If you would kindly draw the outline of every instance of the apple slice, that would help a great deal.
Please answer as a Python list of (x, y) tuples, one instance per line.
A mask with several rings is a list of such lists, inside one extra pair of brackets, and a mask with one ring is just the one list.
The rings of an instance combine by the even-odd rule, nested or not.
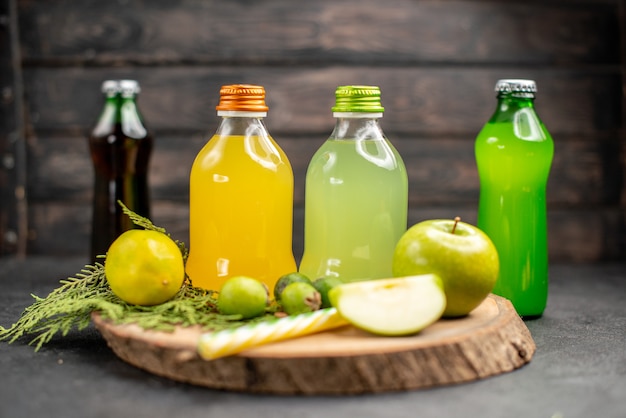
[(435, 274), (419, 275), (349, 283), (336, 286), (329, 291), (329, 298), (332, 305), (336, 308), (340, 315), (354, 326), (378, 335), (397, 336), (415, 334), (438, 320), (442, 315), (446, 306), (446, 298), (443, 288), (443, 281)]

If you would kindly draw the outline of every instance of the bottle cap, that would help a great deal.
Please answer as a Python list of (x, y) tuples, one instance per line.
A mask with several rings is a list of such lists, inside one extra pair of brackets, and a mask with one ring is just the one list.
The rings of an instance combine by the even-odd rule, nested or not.
[(268, 108), (265, 103), (265, 91), (264, 86), (241, 84), (223, 86), (220, 90), (220, 101), (216, 109), (220, 112), (252, 112), (259, 113), (264, 115)]
[(534, 98), (537, 90), (536, 84), (534, 80), (522, 79), (501, 79), (496, 83), (495, 90), (498, 93), (509, 93), (516, 97), (530, 98)]
[(119, 82), (116, 80), (105, 80), (102, 84), (101, 89), (102, 93), (103, 93), (108, 97), (112, 97), (116, 95), (119, 91)]
[(120, 80), (119, 85), (120, 91), (123, 97), (129, 97), (138, 94), (141, 90), (139, 84), (136, 80)]
[(350, 113), (354, 112), (367, 113), (381, 113), (385, 111), (381, 104), (381, 95), (380, 88), (376, 86), (366, 86), (355, 85), (351, 86), (338, 86), (335, 92), (336, 101), (331, 110), (336, 113)]

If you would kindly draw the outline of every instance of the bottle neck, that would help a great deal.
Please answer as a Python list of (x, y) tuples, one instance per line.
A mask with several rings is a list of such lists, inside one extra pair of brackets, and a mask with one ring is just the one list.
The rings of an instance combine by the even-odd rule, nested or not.
[(268, 133), (263, 121), (263, 116), (259, 116), (259, 114), (264, 112), (236, 112), (236, 115), (232, 112), (225, 113), (223, 112), (218, 112), (218, 115), (222, 116), (222, 120), (216, 132), (216, 135), (223, 136), (245, 136), (243, 137), (259, 136), (266, 137)]
[(119, 95), (107, 95), (100, 115), (92, 131), (92, 136), (97, 137), (102, 137), (113, 133), (116, 124), (120, 122), (119, 103)]
[(535, 113), (534, 106), (534, 98), (513, 96), (515, 95), (500, 93), (498, 97), (497, 105), (494, 113), (490, 121), (493, 122), (500, 122), (512, 119), (515, 114), (522, 110), (528, 112)]
[(131, 138), (140, 139), (146, 137), (148, 133), (137, 105), (134, 96), (129, 96), (127, 97), (123, 96), (121, 100), (120, 112), (120, 116), (122, 131), (127, 137)]
[(101, 118), (113, 121), (114, 122), (119, 121), (120, 98), (117, 94), (113, 96), (107, 96), (104, 104), (102, 113)]
[(379, 124), (379, 119), (383, 114), (353, 114), (335, 113), (334, 116), (336, 120), (334, 129), (329, 139), (338, 140), (385, 140), (384, 134)]

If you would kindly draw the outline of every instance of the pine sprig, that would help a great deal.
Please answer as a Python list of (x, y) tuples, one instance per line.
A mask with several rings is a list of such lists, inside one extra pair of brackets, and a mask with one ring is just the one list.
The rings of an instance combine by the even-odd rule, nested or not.
[(107, 312), (107, 316), (113, 318), (121, 316), (122, 312), (114, 294), (110, 290), (106, 281), (102, 264), (96, 263), (94, 266), (86, 265), (77, 276), (60, 281), (61, 286), (52, 291), (46, 298), (30, 295), (36, 300), (33, 304), (26, 308), (19, 320), (8, 329), (0, 327), (0, 340), (7, 340), (11, 343), (25, 335), (36, 334), (36, 336), (31, 342), (38, 350), (44, 344), (50, 341), (58, 332), (65, 337), (72, 328), (83, 329), (89, 325), (91, 313), (95, 310), (101, 310)]
[[(34, 336), (30, 343), (37, 351), (57, 334), (65, 336), (74, 328), (82, 331), (90, 324), (92, 312), (97, 312), (105, 319), (118, 323), (133, 323), (145, 329), (164, 331), (171, 331), (177, 326), (199, 326), (206, 330), (217, 330), (236, 327), (252, 322), (264, 321), (271, 316), (276, 307), (268, 308), (267, 315), (250, 320), (243, 321), (240, 316), (219, 315), (217, 308), (217, 292), (194, 287), (187, 277), (180, 290), (170, 301), (154, 306), (131, 305), (118, 298), (111, 290), (106, 279), (103, 264), (97, 262), (93, 265), (87, 265), (76, 275), (60, 281), (60, 286), (44, 298), (33, 295), (35, 302), (25, 309), (18, 321), (9, 328), (0, 327), (0, 341), (14, 342), (22, 337), (29, 335)], [(134, 224), (149, 230), (159, 231), (169, 236), (164, 228), (156, 226), (148, 219), (140, 216), (130, 210), (122, 203), (118, 202)], [(176, 241), (185, 261), (188, 253), (184, 243)]]
[(141, 216), (132, 211), (120, 200), (116, 202), (122, 207), (123, 213), (127, 215), (134, 224), (148, 230), (152, 230), (160, 232), (165, 234), (169, 236), (166, 231), (165, 228), (159, 227), (153, 224), (152, 221), (147, 218)]
[(133, 323), (145, 329), (160, 331), (173, 331), (176, 326), (199, 326), (206, 331), (237, 327), (247, 323), (263, 321), (273, 317), (271, 308), (268, 308), (267, 315), (243, 322), (240, 316), (219, 314), (217, 310), (217, 292), (193, 287), (187, 282), (170, 301), (154, 306), (131, 305), (118, 298), (111, 290), (106, 280), (103, 265), (97, 262), (95, 266), (87, 265), (76, 276), (61, 281), (61, 286), (52, 291), (46, 298), (31, 295), (36, 301), (26, 308), (19, 320), (8, 329), (0, 326), (0, 341), (5, 340), (11, 343), (26, 335), (36, 335), (28, 344), (34, 345), (36, 352), (58, 334), (66, 336), (72, 328), (83, 330), (90, 324), (92, 311), (98, 312), (102, 318), (107, 319), (119, 324)]
[(141, 216), (132, 211), (120, 200), (118, 200), (118, 204), (122, 207), (123, 213), (127, 215), (134, 224), (145, 229), (160, 232), (172, 238), (182, 253), (184, 262), (186, 263), (188, 251), (184, 242), (173, 239), (165, 229), (166, 228), (159, 227), (153, 224), (152, 221), (147, 218)]

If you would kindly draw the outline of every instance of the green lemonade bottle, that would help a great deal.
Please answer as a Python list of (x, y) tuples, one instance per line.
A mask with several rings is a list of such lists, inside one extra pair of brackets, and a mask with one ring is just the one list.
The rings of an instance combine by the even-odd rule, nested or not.
[(407, 228), (408, 184), (406, 169), (400, 156), (385, 136), (378, 122), (384, 111), (380, 101), (380, 88), (373, 86), (341, 86), (336, 89), (336, 103), (332, 109), (336, 122), (334, 130), (325, 143), (317, 150), (309, 164), (306, 176), (305, 191), (304, 251), (299, 271), (313, 279), (326, 276), (335, 277), (348, 281), (391, 277), (392, 259), (395, 245)]
[(548, 289), (548, 268), (546, 186), (554, 152), (553, 140), (533, 108), (537, 84), (531, 80), (506, 79), (498, 81), (495, 88), (498, 100), (496, 111), (480, 132), (475, 143), (475, 154), (480, 181), (480, 193), (477, 225), (492, 239), (498, 251), (500, 262), (500, 275), (492, 292), (511, 300), (519, 315), (525, 317), (537, 317), (542, 315), (547, 303)]

